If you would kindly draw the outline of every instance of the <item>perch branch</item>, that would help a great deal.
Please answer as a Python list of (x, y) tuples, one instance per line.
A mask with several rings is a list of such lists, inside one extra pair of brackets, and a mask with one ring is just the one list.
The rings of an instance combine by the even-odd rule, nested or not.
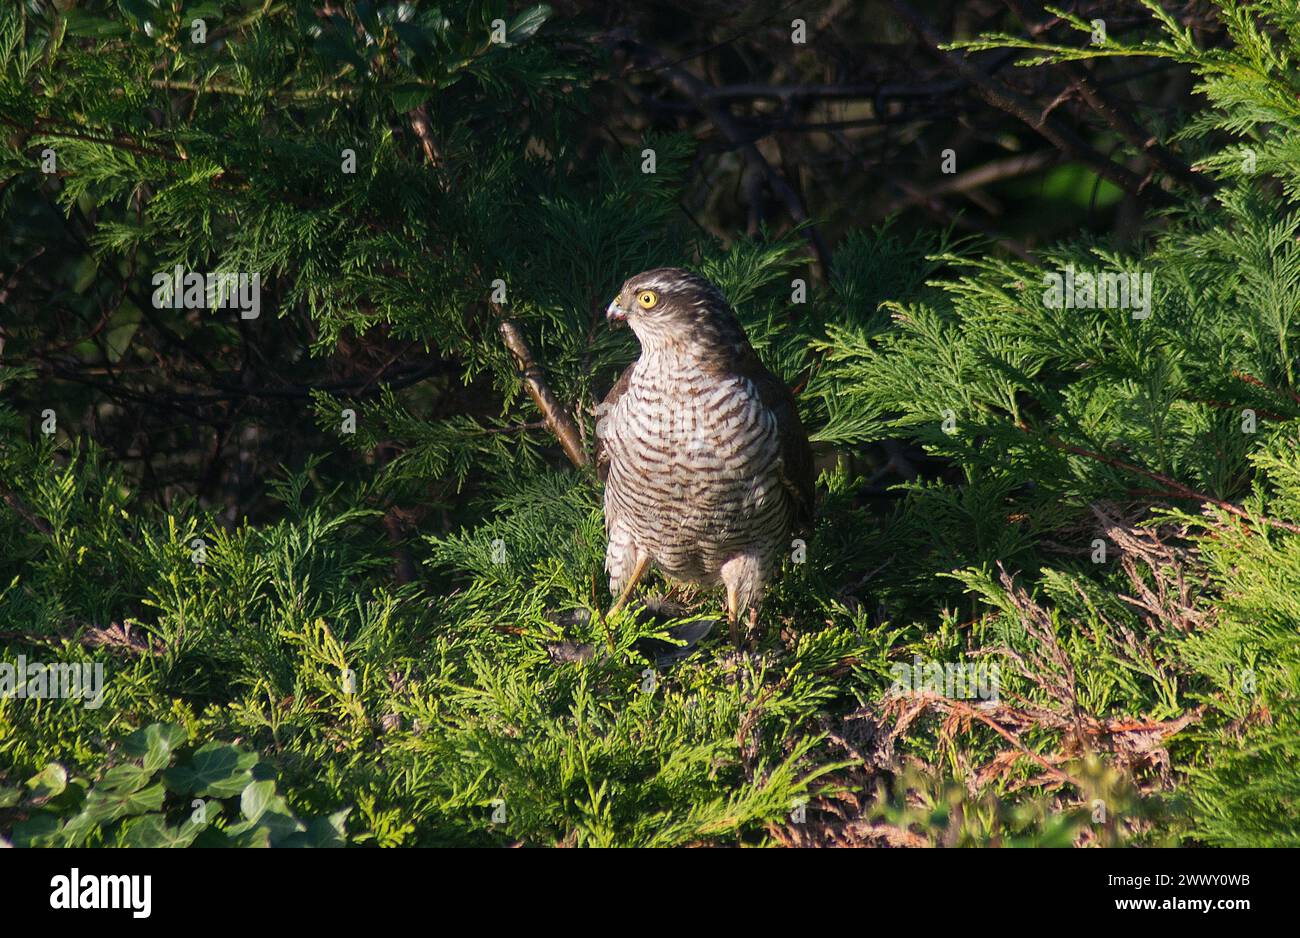
[(492, 308), (498, 319), (498, 331), (516, 363), (528, 394), (543, 416), (547, 427), (557, 438), (570, 461), (577, 468), (588, 466), (589, 460), (583, 447), (578, 429), (573, 419), (556, 397), (545, 380), (541, 368), (536, 362), (521, 329), (516, 322), (507, 316), (498, 304), (492, 303)]
[[(572, 464), (577, 468), (584, 468), (590, 462), (582, 445), (580, 432), (572, 417), (550, 389), (521, 329), (499, 304), (492, 302), (490, 306), (497, 320), (497, 329), (515, 362), (526, 390), (545, 420), (545, 425), (555, 436)], [(427, 162), (441, 177), (443, 158), (434, 135), (426, 106), (422, 105), (410, 111), (410, 123), (420, 142)], [(444, 176), (440, 183), (445, 189), (447, 184)]]

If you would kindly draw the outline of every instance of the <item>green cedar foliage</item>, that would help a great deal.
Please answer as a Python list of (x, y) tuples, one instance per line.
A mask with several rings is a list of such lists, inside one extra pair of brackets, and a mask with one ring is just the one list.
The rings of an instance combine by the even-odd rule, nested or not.
[[(804, 277), (798, 233), (718, 244), (692, 227), (675, 208), (691, 144), (652, 137), (658, 171), (642, 173), (640, 153), (590, 155), (570, 145), (596, 58), (575, 26), (501, 3), (369, 4), (321, 19), (306, 4), (121, 2), (56, 15), (43, 3), (0, 12), (0, 215), (9, 265), (45, 242), (64, 252), (66, 268), (14, 292), (4, 307), (0, 423), (0, 660), (99, 661), (109, 674), (102, 704), (0, 698), (0, 835), (12, 842), (674, 845), (704, 843), (1295, 844), (1300, 677), (1300, 388), (1295, 371), (1300, 301), (1297, 15), (1287, 2), (1218, 3), (1233, 43), (1207, 52), (1153, 2), (1150, 35), (1136, 44), (1037, 48), (1045, 57), (1165, 56), (1192, 66), (1208, 103), (1172, 139), (1221, 184), (1215, 198), (1170, 210), (1135, 248), (1077, 239), (1022, 262), (940, 233), (910, 237), (890, 226), (845, 237), (828, 280), (792, 309), (791, 280)], [(880, 494), (843, 463), (820, 478), (820, 518), (803, 564), (789, 563), (764, 608), (765, 641), (753, 657), (730, 652), (718, 628), (685, 660), (663, 667), (645, 643), (665, 627), (629, 611), (606, 619), (599, 483), (562, 462), (495, 328), (503, 312), (520, 325), (558, 398), (571, 405), (590, 448), (597, 400), (635, 351), (628, 336), (604, 329), (599, 311), (626, 274), (667, 262), (696, 267), (724, 287), (765, 360), (795, 386), (811, 434), (826, 453), (907, 440), (944, 468)], [(163, 400), (183, 427), (265, 430), (249, 498), (193, 490), (210, 437), (155, 423), (147, 433), (171, 470), (151, 480), (81, 427)], [(263, 316), (151, 307), (148, 276), (172, 268), (262, 272)], [(997, 661), (1001, 698), (980, 711), (949, 700), (890, 695), (898, 663)], [(1044, 274), (1068, 268), (1152, 273), (1151, 313), (1046, 305)], [(69, 357), (131, 380), (109, 407), (91, 384), (66, 380)], [(209, 832), (185, 828), (185, 801), (219, 760)], [(717, 597), (694, 595), (687, 615), (716, 616)], [(187, 42), (194, 17), (210, 17), (211, 42)], [(1021, 37), (987, 36), (976, 47), (1024, 46)], [(394, 573), (400, 553), (419, 563), (414, 578)], [(57, 180), (39, 169), (46, 148), (57, 154)], [(416, 364), (396, 374), (379, 367), (391, 356)], [(418, 519), (393, 533), (395, 507)], [(372, 381), (341, 365), (371, 363)], [(423, 114), (434, 150), (414, 130)]]

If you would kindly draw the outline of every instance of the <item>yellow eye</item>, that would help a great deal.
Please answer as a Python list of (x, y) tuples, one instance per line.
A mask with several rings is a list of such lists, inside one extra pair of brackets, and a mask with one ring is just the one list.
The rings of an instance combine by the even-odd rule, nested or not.
[(658, 296), (653, 290), (643, 290), (637, 296), (637, 302), (643, 308), (648, 310), (654, 307), (658, 301)]

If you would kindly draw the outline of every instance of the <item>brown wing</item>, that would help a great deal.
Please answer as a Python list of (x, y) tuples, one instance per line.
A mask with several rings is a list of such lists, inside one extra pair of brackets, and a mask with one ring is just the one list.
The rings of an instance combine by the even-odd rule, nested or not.
[(609, 458), (599, 429), (601, 419), (607, 419), (610, 412), (618, 400), (628, 389), (634, 364), (627, 367), (603, 400), (602, 407), (597, 416), (597, 429), (594, 452), (597, 475), (601, 482), (606, 482), (609, 470)]
[(742, 351), (735, 372), (751, 380), (759, 392), (761, 402), (774, 413), (777, 422), (781, 459), (781, 481), (793, 497), (796, 507), (796, 528), (811, 528), (815, 509), (815, 475), (813, 453), (805, 430), (799, 416), (794, 396), (784, 382), (768, 370), (751, 347)]

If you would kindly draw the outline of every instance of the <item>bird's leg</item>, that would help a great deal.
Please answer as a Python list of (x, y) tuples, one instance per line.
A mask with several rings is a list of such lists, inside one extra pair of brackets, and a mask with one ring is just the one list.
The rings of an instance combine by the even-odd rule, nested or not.
[(749, 610), (749, 620), (748, 639), (752, 650), (756, 649), (758, 638), (758, 630), (757, 626), (758, 620), (758, 606), (751, 606)]
[(738, 630), (738, 603), (737, 590), (735, 584), (727, 584), (727, 617), (732, 645), (736, 647), (740, 646)]
[(612, 615), (622, 609), (627, 603), (634, 589), (647, 570), (651, 561), (648, 554), (643, 554), (638, 557), (634, 568), (627, 582), (618, 598), (610, 609), (608, 614)]
[(747, 608), (756, 597), (761, 594), (762, 566), (760, 559), (754, 553), (742, 552), (729, 557), (720, 567), (719, 574), (727, 589), (727, 601), (728, 617), (733, 645), (738, 648), (742, 645), (740, 639), (739, 616), (742, 608)]

